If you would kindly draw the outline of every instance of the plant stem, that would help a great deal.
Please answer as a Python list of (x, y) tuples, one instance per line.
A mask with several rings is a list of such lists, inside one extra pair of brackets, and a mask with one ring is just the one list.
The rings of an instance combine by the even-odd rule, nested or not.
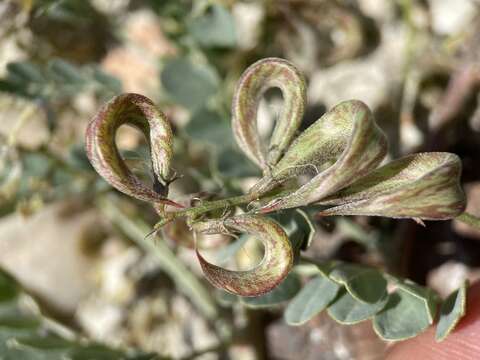
[(196, 219), (203, 214), (210, 211), (222, 209), (227, 210), (240, 205), (243, 205), (258, 201), (262, 204), (267, 203), (277, 198), (290, 194), (293, 190), (289, 189), (263, 198), (259, 198), (254, 194), (246, 194), (225, 199), (222, 199), (203, 203), (197, 206), (173, 212), (168, 212), (166, 217), (162, 218), (155, 226), (155, 230), (159, 229), (167, 223), (179, 217), (186, 217), (193, 220)]
[(111, 222), (120, 228), (123, 233), (136, 243), (148, 253), (154, 254), (158, 260), (161, 267), (172, 279), (176, 283), (180, 290), (187, 294), (191, 300), (204, 315), (206, 318), (213, 320), (218, 316), (215, 303), (209, 292), (203, 285), (174, 254), (164, 241), (153, 241), (145, 236), (149, 231), (149, 226), (145, 223), (138, 220), (134, 220), (121, 210), (121, 204), (118, 204), (114, 197), (108, 196), (103, 196), (97, 202), (99, 208)]
[(469, 213), (465, 212), (456, 217), (456, 219), (476, 229), (476, 230), (480, 230), (480, 218), (473, 215)]
[(183, 210), (178, 211), (174, 213), (174, 217), (186, 217), (195, 218), (204, 213), (215, 210), (224, 208), (225, 209), (244, 204), (248, 204), (248, 203), (256, 200), (256, 197), (254, 197), (250, 194), (243, 195), (237, 196), (229, 198), (217, 200), (209, 202), (205, 202), (201, 205)]

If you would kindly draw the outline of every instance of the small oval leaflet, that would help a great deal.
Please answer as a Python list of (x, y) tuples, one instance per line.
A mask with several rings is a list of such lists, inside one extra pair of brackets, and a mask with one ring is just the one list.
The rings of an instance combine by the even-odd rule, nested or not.
[(320, 275), (309, 281), (288, 305), (285, 311), (284, 316), (286, 323), (292, 325), (301, 325), (314, 317), (326, 308), (335, 298), (341, 286), (324, 276)]
[(439, 320), (436, 328), (435, 339), (440, 342), (444, 340), (450, 333), (455, 327), (461, 318), (465, 315), (466, 309), (466, 295), (467, 291), (468, 281), (465, 281), (459, 289), (453, 292), (445, 300), (442, 304), (440, 309)]
[(384, 308), (387, 303), (388, 296), (386, 295), (375, 303), (368, 303), (362, 302), (356, 299), (347, 291), (343, 288), (337, 300), (327, 308), (327, 313), (336, 321), (343, 324), (354, 324), (368, 319), (372, 317)]
[(434, 300), (431, 296), (412, 291), (404, 287), (400, 287), (394, 292), (389, 294), (387, 303), (382, 311), (381, 311), (373, 318), (373, 326), (376, 333), (385, 340), (404, 340), (413, 337), (426, 330), (432, 324), (436, 308), (436, 304)]

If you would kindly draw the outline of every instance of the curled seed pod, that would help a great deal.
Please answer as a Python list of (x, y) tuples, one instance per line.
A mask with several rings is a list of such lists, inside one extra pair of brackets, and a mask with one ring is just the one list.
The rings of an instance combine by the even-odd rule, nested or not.
[(397, 218), (413, 218), (429, 220), (444, 220), (454, 218), (464, 211), (466, 204), (465, 195), (460, 185), (461, 161), (458, 156), (450, 153), (434, 152), (414, 154), (404, 157), (379, 168), (344, 189), (321, 202), (324, 205), (338, 205), (320, 213), (319, 216), (340, 215), (358, 215), (383, 216)]
[[(168, 191), (168, 186), (171, 176), (170, 164), (173, 152), (172, 147), (173, 135), (168, 121), (163, 113), (156, 108), (152, 101), (142, 95), (127, 93), (115, 97), (106, 104), (102, 108), (93, 118), (87, 127), (86, 136), (86, 150), (88, 158), (95, 169), (108, 183), (123, 193), (144, 201), (172, 205), (182, 207), (174, 202), (165, 198)], [(115, 142), (115, 135), (118, 128), (125, 124), (135, 126), (141, 131), (149, 141), (154, 177), (154, 189), (149, 188), (143, 183), (130, 171), (121, 157)]]
[[(268, 171), (268, 167), (276, 164), (292, 140), (301, 122), (304, 112), (306, 97), (306, 88), (304, 79), (300, 72), (288, 61), (276, 58), (266, 58), (251, 65), (243, 74), (237, 85), (232, 106), (232, 127), (237, 143), (244, 153), (254, 162), (265, 171)], [(267, 150), (262, 144), (257, 129), (257, 109), (261, 98), (265, 91), (273, 87), (278, 87), (282, 93), (284, 106), (280, 118), (278, 119)]]
[(377, 167), (387, 153), (388, 144), (385, 136), (381, 129), (377, 126), (368, 107), (360, 101), (351, 100), (343, 102), (336, 106), (300, 135), (290, 147), (285, 155), (277, 165), (272, 169), (271, 174), (264, 177), (249, 191), (253, 194), (261, 195), (287, 179), (314, 169), (317, 173), (311, 180), (290, 195), (274, 201), (263, 208), (261, 212), (268, 212), (280, 209), (306, 205), (313, 203), (349, 185), (361, 176), (366, 174)]
[(237, 295), (244, 296), (259, 296), (271, 290), (281, 282), (289, 272), (293, 265), (293, 252), (291, 244), (285, 232), (278, 223), (268, 218), (258, 216), (245, 215), (241, 215), (223, 220), (213, 220), (210, 228), (207, 221), (196, 228), (205, 233), (214, 233), (222, 231), (222, 228), (236, 231), (245, 232), (260, 239), (265, 246), (264, 258), (255, 268), (245, 271), (234, 271), (225, 269), (210, 263), (197, 251), (197, 255), (204, 273), (208, 280), (215, 286)]

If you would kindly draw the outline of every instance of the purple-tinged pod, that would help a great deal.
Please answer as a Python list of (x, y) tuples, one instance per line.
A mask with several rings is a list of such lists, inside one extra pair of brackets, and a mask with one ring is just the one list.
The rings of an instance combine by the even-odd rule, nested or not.
[(346, 188), (320, 202), (323, 205), (337, 205), (319, 213), (319, 216), (344, 215), (357, 215), (380, 216), (396, 218), (410, 218), (426, 220), (445, 220), (454, 218), (464, 211), (466, 204), (465, 195), (460, 185), (461, 161), (458, 156), (450, 153), (438, 152), (413, 154), (391, 162), (377, 169)]
[(327, 196), (349, 185), (378, 166), (387, 153), (388, 145), (385, 135), (375, 122), (369, 109), (362, 101), (351, 100), (343, 102), (336, 106), (306, 130), (295, 140), (279, 163), (272, 170), (270, 175), (266, 175), (257, 184), (253, 186), (249, 193), (259, 196), (267, 192), (289, 178), (313, 171), (313, 178), (290, 195), (273, 201), (262, 208), (260, 212), (268, 212), (286, 208), (302, 206), (317, 202)]
[(236, 271), (228, 270), (210, 263), (197, 251), (197, 255), (206, 278), (215, 286), (225, 290), (236, 295), (245, 296), (258, 296), (270, 291), (282, 281), (290, 271), (293, 265), (293, 252), (291, 244), (285, 232), (278, 223), (266, 217), (247, 215), (241, 215), (221, 220), (213, 220), (211, 228), (208, 226), (208, 222), (205, 222), (197, 229), (205, 233), (220, 232), (223, 228), (235, 231), (244, 232), (257, 238), (264, 244), (265, 249), (263, 259), (257, 266), (250, 270), (244, 271)]
[[(183, 207), (170, 200), (166, 199), (171, 173), (170, 165), (173, 152), (173, 136), (169, 122), (163, 113), (157, 109), (153, 102), (140, 94), (127, 93), (115, 97), (102, 107), (89, 124), (86, 131), (86, 150), (88, 158), (95, 169), (106, 181), (119, 191), (143, 201), (172, 205), (178, 207)], [(154, 189), (148, 187), (129, 170), (119, 153), (115, 140), (116, 131), (120, 126), (125, 124), (136, 127), (143, 133), (149, 142), (154, 176)]]
[[(235, 138), (242, 151), (266, 173), (271, 166), (276, 164), (290, 144), (301, 123), (304, 112), (306, 97), (306, 88), (305, 81), (301, 73), (288, 61), (276, 58), (266, 58), (253, 64), (244, 72), (237, 85), (232, 106), (232, 126)], [(262, 142), (258, 133), (257, 124), (257, 111), (261, 99), (266, 90), (276, 87), (281, 90), (283, 98), (283, 107), (282, 112), (277, 122), (267, 148)]]

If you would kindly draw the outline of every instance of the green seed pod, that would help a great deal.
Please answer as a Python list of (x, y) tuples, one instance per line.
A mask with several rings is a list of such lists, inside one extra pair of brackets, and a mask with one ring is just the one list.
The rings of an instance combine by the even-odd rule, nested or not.
[(414, 218), (428, 220), (445, 220), (454, 218), (464, 211), (466, 204), (465, 195), (460, 185), (461, 161), (458, 156), (450, 153), (433, 152), (415, 154), (404, 157), (379, 168), (342, 190), (321, 202), (322, 205), (337, 205), (331, 208), (321, 212), (319, 216), (342, 215), (358, 215), (381, 216), (397, 218)]
[(269, 204), (262, 210), (266, 212), (280, 209), (306, 205), (316, 202), (354, 182), (358, 177), (366, 174), (377, 167), (387, 153), (387, 140), (381, 129), (377, 126), (369, 109), (364, 103), (356, 100), (349, 100), (341, 103), (333, 108), (301, 134), (294, 142), (280, 161), (271, 171), (271, 175), (266, 175), (257, 184), (253, 186), (249, 193), (259, 196), (269, 191), (286, 180), (304, 173), (313, 172), (314, 176), (311, 180), (290, 195)]
[[(293, 138), (300, 125), (304, 113), (306, 94), (306, 88), (304, 79), (301, 73), (288, 61), (276, 58), (268, 58), (259, 61), (250, 66), (244, 73), (238, 83), (236, 88), (232, 106), (232, 127), (237, 142), (242, 151), (265, 172), (268, 172), (269, 167), (275, 165), (281, 157)], [(284, 104), (282, 113), (276, 124), (267, 150), (263, 145), (257, 131), (257, 109), (261, 98), (265, 91), (273, 87), (277, 87), (281, 90)]]
[(195, 228), (204, 233), (213, 233), (222, 232), (222, 229), (227, 229), (235, 231), (245, 232), (260, 239), (265, 247), (264, 258), (255, 268), (245, 271), (234, 271), (225, 269), (210, 263), (197, 251), (197, 255), (204, 273), (208, 280), (215, 286), (237, 295), (244, 296), (259, 296), (271, 290), (275, 287), (284, 279), (291, 269), (293, 265), (293, 252), (291, 244), (285, 232), (278, 223), (268, 218), (259, 216), (243, 215), (233, 217), (222, 220), (213, 220), (210, 227), (208, 221)]
[[(152, 101), (141, 95), (128, 93), (120, 95), (109, 101), (93, 118), (87, 128), (86, 135), (86, 150), (88, 158), (97, 172), (109, 183), (121, 192), (141, 200), (156, 203), (168, 204), (179, 207), (181, 206), (172, 201), (165, 198), (168, 191), (168, 184), (171, 178), (170, 167), (173, 152), (172, 147), (173, 137), (170, 125), (164, 114), (156, 108)], [(149, 188), (143, 183), (130, 171), (121, 157), (115, 142), (115, 134), (118, 128), (125, 124), (135, 126), (141, 131), (149, 141), (154, 177), (154, 189)]]

